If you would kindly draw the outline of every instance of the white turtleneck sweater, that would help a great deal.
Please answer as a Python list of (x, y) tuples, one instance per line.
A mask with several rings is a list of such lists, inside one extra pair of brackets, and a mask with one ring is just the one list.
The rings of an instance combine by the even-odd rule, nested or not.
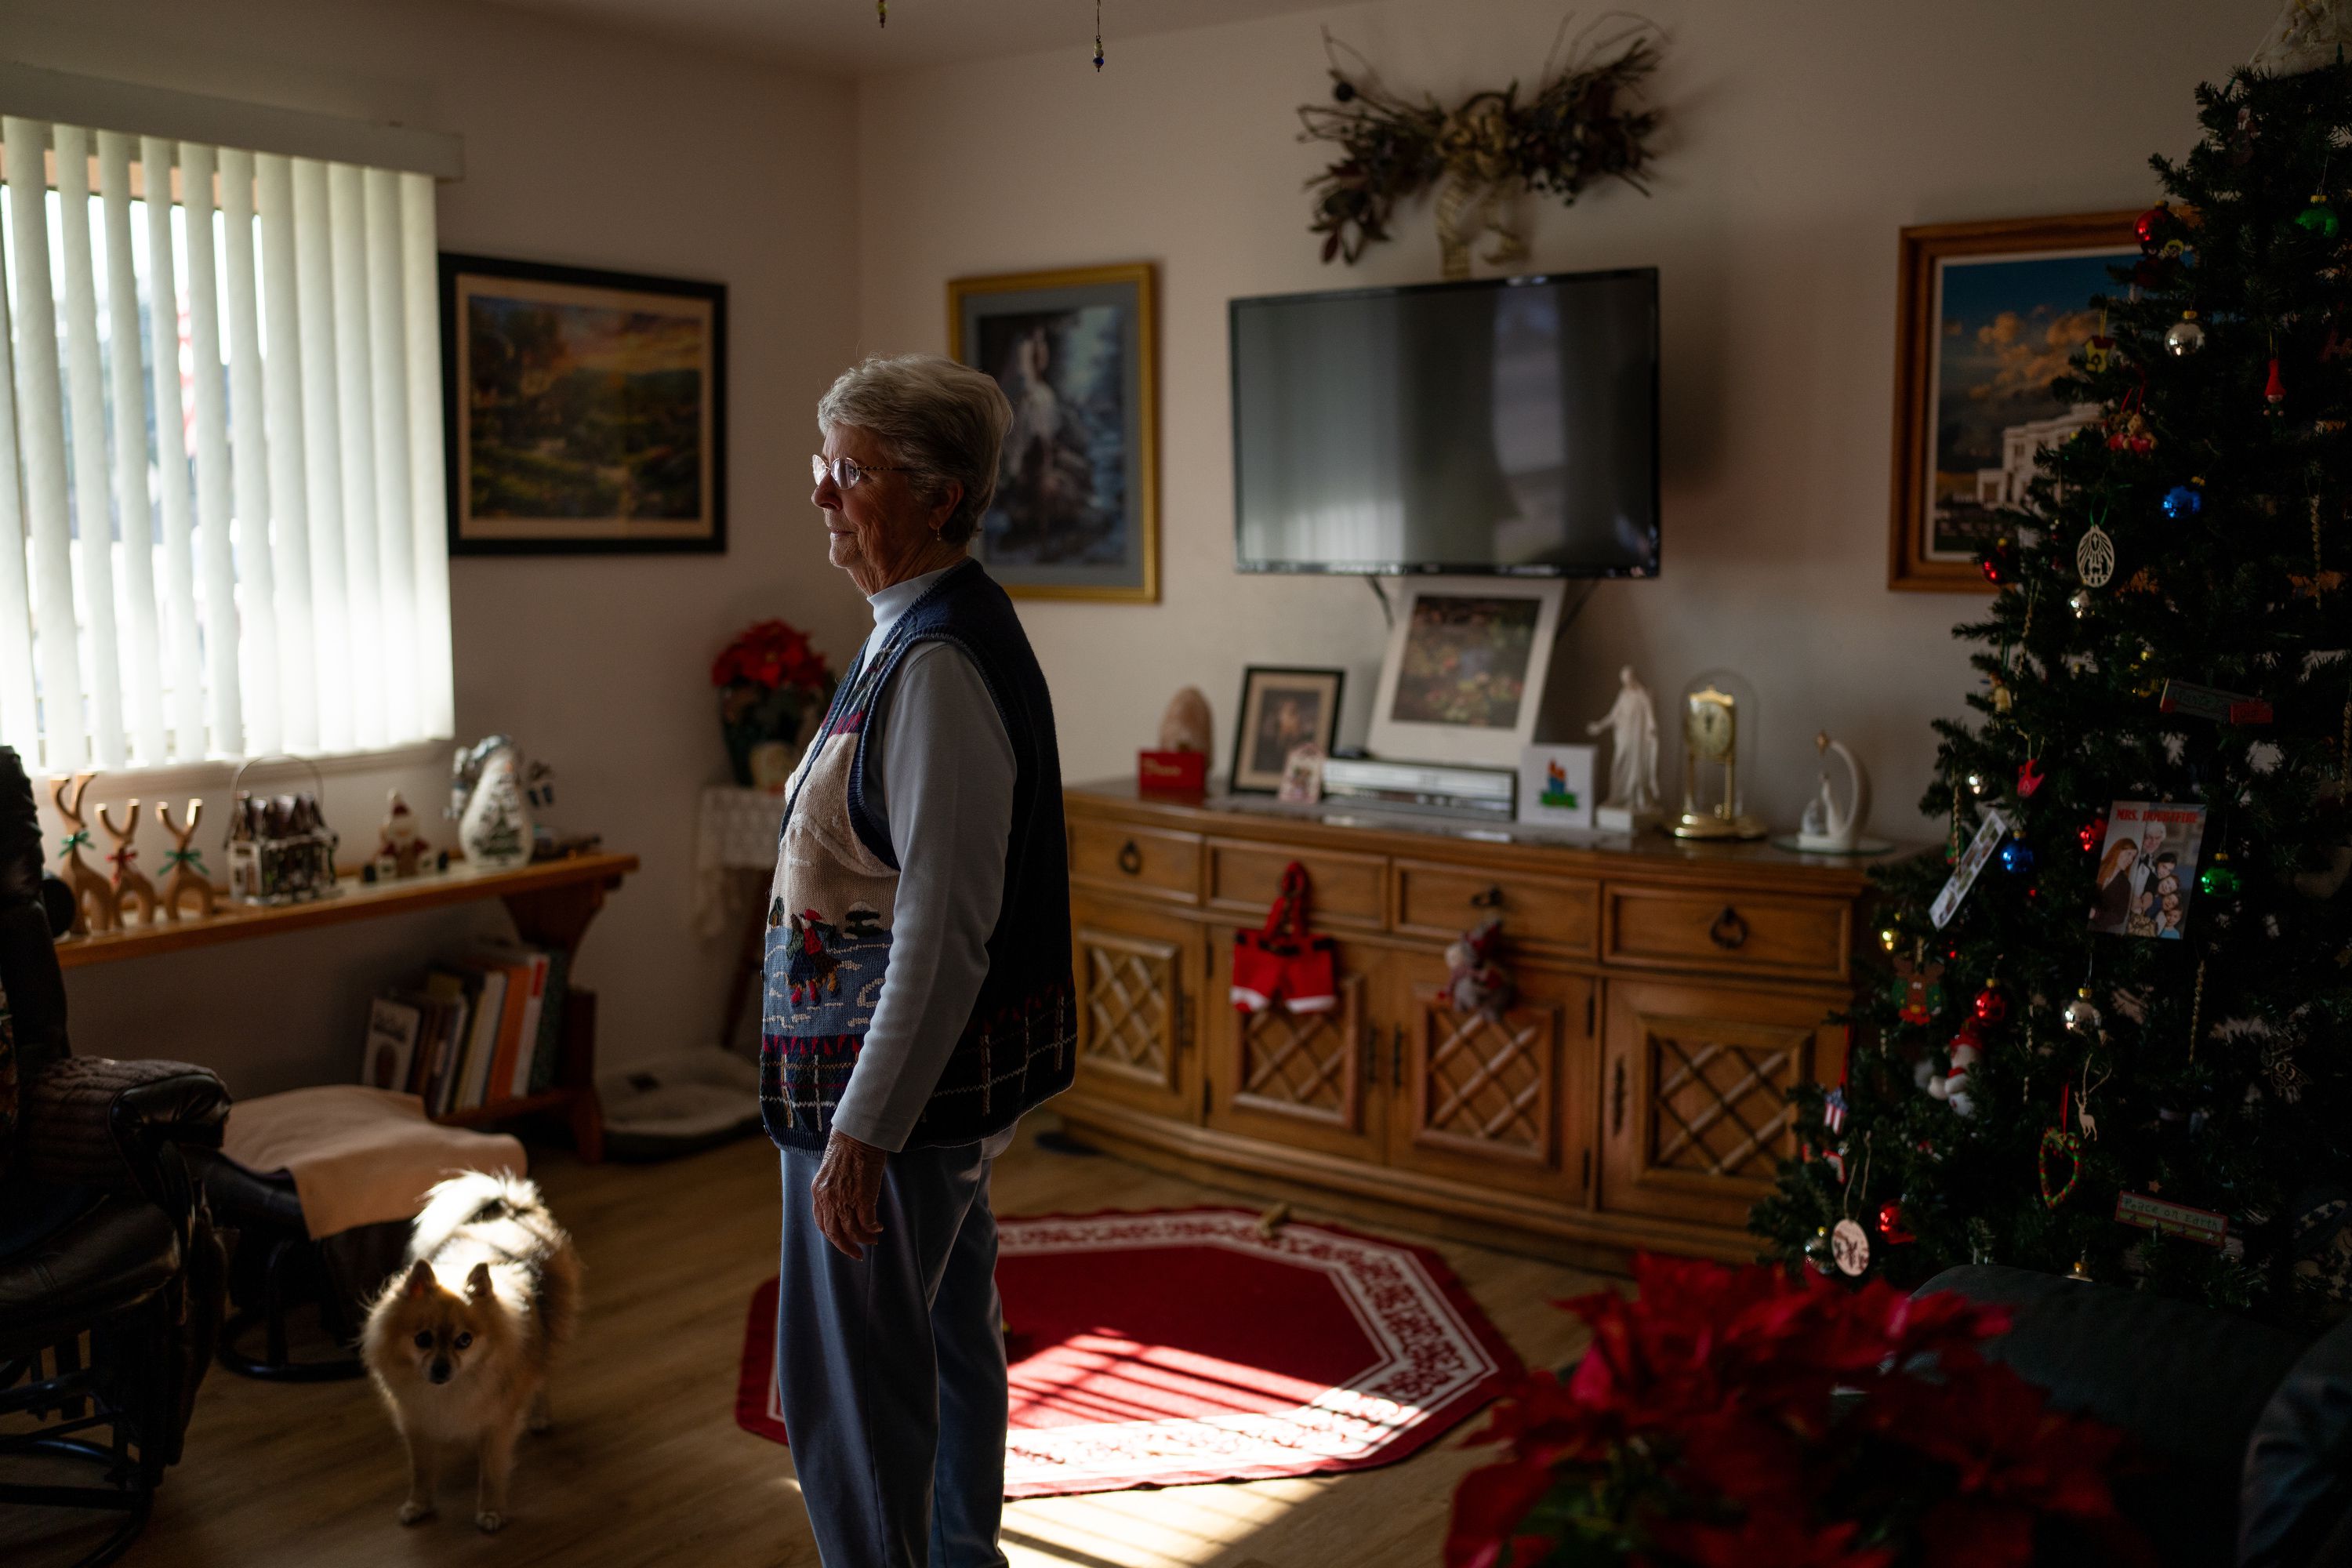
[[(887, 835), (899, 867), (887, 968), (868, 1031), (834, 1118), (833, 1127), (861, 1142), (894, 1152), (903, 1148), (971, 1013), (989, 965), (985, 945), (1001, 910), (1016, 767), (1008, 731), (975, 665), (949, 642), (923, 641), (911, 647), (898, 663), (877, 725), (867, 730), (862, 787), (866, 808)], [(911, 578), (869, 596), (876, 626), (858, 654), (858, 666), (876, 652), (899, 618), (945, 571)], [(1013, 1128), (988, 1140), (983, 1153), (993, 1158), (1013, 1142)]]

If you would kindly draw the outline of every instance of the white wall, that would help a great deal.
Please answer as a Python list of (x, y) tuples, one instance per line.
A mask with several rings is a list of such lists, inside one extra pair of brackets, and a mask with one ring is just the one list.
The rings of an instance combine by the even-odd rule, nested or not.
[[(2194, 136), (2192, 88), (2246, 58), (2276, 9), (2275, 0), (1979, 0), (1964, 6), (1864, 0), (1660, 0), (1643, 8), (1674, 35), (1654, 98), (1669, 114), (1652, 197), (1601, 188), (1570, 209), (1534, 206), (1532, 272), (1655, 264), (1664, 273), (1664, 575), (1601, 585), (1560, 651), (1552, 727), (1605, 711), (1620, 662), (1631, 660), (1664, 703), (1701, 668), (1730, 664), (1760, 691), (1762, 745), (1749, 801), (1785, 830), (1812, 788), (1816, 728), (1849, 741), (1877, 773), (1880, 829), (1932, 837), (1912, 811), (1933, 770), (1932, 715), (1958, 712), (1973, 675), (1948, 629), (1979, 601), (1885, 590), (1897, 228), (1909, 224), (2134, 207), (2156, 196), (2148, 153), (2183, 153)], [(1227, 731), (1245, 663), (1343, 664), (1350, 672), (1343, 740), (1363, 735), (1384, 626), (1363, 584), (1234, 574), (1225, 302), (1237, 295), (1435, 280), (1439, 259), (1425, 203), (1355, 268), (1318, 265), (1303, 186), (1331, 150), (1297, 143), (1295, 107), (1327, 91), (1324, 26), (1374, 61), (1391, 89), (1443, 98), (1537, 76), (1563, 10), (1558, 0), (1393, 0), (1121, 43), (1098, 78), (1069, 52), (868, 79), (859, 91), (864, 349), (945, 348), (944, 280), (958, 276), (1150, 258), (1160, 266), (1163, 602), (1156, 607), (1024, 602), (1022, 612), (1054, 688), (1068, 777), (1125, 773), (1176, 686), (1198, 682)]]
[[(824, 563), (803, 467), (814, 397), (850, 355), (856, 277), (853, 89), (724, 52), (670, 46), (473, 5), (298, 0), (12, 0), (2, 48), (24, 63), (463, 133), (469, 174), (439, 191), (444, 248), (722, 281), (730, 285), (729, 552), (720, 557), (462, 558), (452, 564), (457, 721), (464, 737), (509, 730), (558, 769), (558, 823), (644, 857), (644, 869), (607, 903), (582, 953), (580, 979), (600, 990), (605, 1061), (712, 1037), (732, 946), (700, 942), (688, 924), (692, 822), (697, 787), (724, 774), (707, 667), (729, 635), (752, 619), (781, 615), (814, 630), (820, 646), (845, 658), (866, 627), (863, 605)], [(218, 1067), (245, 1095), (349, 1074), (372, 987), (431, 956), (482, 912), (351, 926), (294, 938), (74, 971), (70, 989), (79, 1047), (108, 1054), (182, 1056)], [(390, 784), (428, 816), (446, 799), (446, 761), (331, 778), (327, 805), (348, 848), (373, 838)], [(144, 862), (155, 867), (165, 846), (150, 826)]]

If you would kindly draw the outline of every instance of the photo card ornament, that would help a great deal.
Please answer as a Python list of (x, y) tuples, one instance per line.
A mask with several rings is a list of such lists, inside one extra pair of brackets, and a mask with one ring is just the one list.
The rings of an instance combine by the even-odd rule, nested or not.
[(1979, 828), (1932, 904), (1929, 918), (1939, 931), (1950, 923), (1986, 863), (1996, 854), (2011, 826), (1998, 806), (1982, 807)]
[(2102, 933), (2178, 940), (2185, 938), (2207, 814), (2206, 807), (2163, 802), (2121, 801), (2110, 805), (2100, 860), (2094, 876), (2090, 929)]

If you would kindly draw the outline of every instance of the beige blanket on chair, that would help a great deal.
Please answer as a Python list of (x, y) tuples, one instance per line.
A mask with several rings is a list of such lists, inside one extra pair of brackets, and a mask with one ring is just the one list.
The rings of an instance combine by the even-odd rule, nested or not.
[(418, 1097), (361, 1085), (331, 1085), (305, 1088), (232, 1104), (225, 1131), (223, 1153), (256, 1174), (291, 1173), (310, 1238), (321, 1238), (357, 1226), (415, 1218), (430, 1186), (458, 1171), (527, 1173), (527, 1155), (518, 1139), (439, 1125), (427, 1120)]

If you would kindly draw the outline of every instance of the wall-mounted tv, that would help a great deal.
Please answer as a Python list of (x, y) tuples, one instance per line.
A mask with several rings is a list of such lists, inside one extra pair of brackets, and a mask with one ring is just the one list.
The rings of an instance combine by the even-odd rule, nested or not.
[(1392, 574), (1428, 573), (1589, 577), (1654, 575), (1659, 568), (1658, 275), (1654, 268), (1235, 300), (1229, 306), (1239, 569), (1249, 571)]

